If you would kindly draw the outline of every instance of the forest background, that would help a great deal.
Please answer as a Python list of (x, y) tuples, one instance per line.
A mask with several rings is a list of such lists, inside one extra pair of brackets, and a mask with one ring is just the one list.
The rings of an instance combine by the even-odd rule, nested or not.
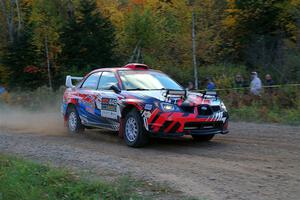
[[(196, 47), (195, 51), (200, 89), (205, 89), (204, 81), (206, 77), (212, 77), (218, 88), (229, 89), (222, 94), (233, 113), (246, 113), (245, 119), (265, 116), (267, 121), (281, 122), (282, 111), (293, 113), (284, 121), (291, 122), (291, 118), (300, 119), (299, 87), (281, 87), (269, 100), (269, 95), (258, 100), (250, 100), (246, 94), (241, 97), (240, 92), (230, 90), (234, 85), (234, 78), (236, 74), (241, 74), (246, 82), (250, 82), (250, 71), (257, 71), (262, 78), (267, 74), (271, 74), (276, 84), (284, 85), (300, 82), (300, 0), (119, 0), (0, 0), (0, 84), (10, 91), (12, 97), (14, 91), (23, 92), (27, 95), (33, 91), (40, 91), (43, 86), (46, 96), (58, 90), (64, 83), (67, 74), (82, 76), (93, 69), (105, 67), (122, 66), (129, 62), (143, 62), (154, 68), (167, 73), (173, 78), (186, 87), (187, 81), (194, 81), (192, 42), (192, 27), (193, 12), (195, 19), (195, 39)], [(10, 98), (12, 103), (21, 98)]]

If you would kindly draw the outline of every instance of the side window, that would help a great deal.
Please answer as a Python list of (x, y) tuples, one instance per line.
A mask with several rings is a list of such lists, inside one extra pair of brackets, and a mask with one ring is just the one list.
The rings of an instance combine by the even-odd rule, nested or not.
[(97, 88), (97, 86), (99, 79), (101, 73), (95, 73), (93, 74), (92, 74), (86, 79), (81, 88), (85, 89), (89, 89), (96, 90)]
[(115, 73), (109, 72), (103, 72), (99, 83), (98, 88), (100, 90), (107, 90), (109, 89), (111, 85), (118, 84), (118, 81), (114, 74)]

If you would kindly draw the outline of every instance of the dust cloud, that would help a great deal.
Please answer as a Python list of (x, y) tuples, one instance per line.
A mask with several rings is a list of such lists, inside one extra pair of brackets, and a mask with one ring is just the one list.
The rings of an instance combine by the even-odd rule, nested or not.
[(39, 111), (29, 111), (25, 109), (19, 108), (15, 108), (7, 106), (0, 105), (0, 130), (7, 130), (12, 131), (16, 133), (29, 133), (47, 135), (59, 135), (66, 134), (66, 129), (64, 126), (63, 118), (61, 114), (57, 108), (44, 108)]

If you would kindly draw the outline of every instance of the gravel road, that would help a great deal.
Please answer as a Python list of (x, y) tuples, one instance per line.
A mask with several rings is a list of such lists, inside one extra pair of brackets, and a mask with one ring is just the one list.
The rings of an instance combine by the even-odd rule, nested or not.
[[(27, 127), (33, 127), (28, 122), (14, 127), (2, 118), (2, 124), (0, 119), (0, 152), (20, 155), (44, 162), (59, 166), (66, 166), (72, 169), (86, 170), (91, 173), (105, 175), (112, 177), (126, 174), (130, 174), (136, 178), (166, 184), (170, 187), (187, 195), (215, 200), (232, 199), (243, 199), (298, 200), (300, 196), (300, 127), (245, 123), (231, 123), (230, 129), (231, 133), (227, 135), (215, 137), (210, 143), (197, 143), (188, 137), (176, 140), (164, 139), (154, 140), (147, 148), (137, 149), (129, 148), (116, 136), (111, 133), (91, 130), (82, 135), (69, 135), (63, 131), (61, 122), (55, 125), (56, 117), (48, 120), (46, 129), (31, 129)], [(38, 128), (41, 124), (37, 117), (34, 124)]]

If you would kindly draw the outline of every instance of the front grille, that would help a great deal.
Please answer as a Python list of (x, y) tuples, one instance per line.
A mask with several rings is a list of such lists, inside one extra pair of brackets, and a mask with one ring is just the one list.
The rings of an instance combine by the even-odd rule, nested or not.
[(213, 112), (212, 108), (208, 105), (201, 105), (199, 106), (198, 107), (198, 114), (204, 116), (208, 116), (213, 114)]
[(192, 130), (190, 131), (196, 130), (194, 131), (199, 130), (205, 130), (218, 129), (222, 129), (223, 125), (223, 123), (221, 122), (204, 122), (206, 123), (200, 122), (202, 123), (196, 122), (189, 122), (185, 123), (184, 129), (187, 130)]
[(221, 107), (219, 106), (211, 106), (211, 107), (213, 111), (213, 112), (217, 112), (221, 110)]
[(188, 106), (181, 106), (182, 111), (188, 113), (194, 113), (195, 108), (194, 110), (195, 107), (189, 106)]
[(221, 107), (219, 106), (202, 105), (201, 105), (198, 108), (198, 114), (200, 115), (207, 116), (211, 115), (215, 112), (219, 112), (221, 109)]

